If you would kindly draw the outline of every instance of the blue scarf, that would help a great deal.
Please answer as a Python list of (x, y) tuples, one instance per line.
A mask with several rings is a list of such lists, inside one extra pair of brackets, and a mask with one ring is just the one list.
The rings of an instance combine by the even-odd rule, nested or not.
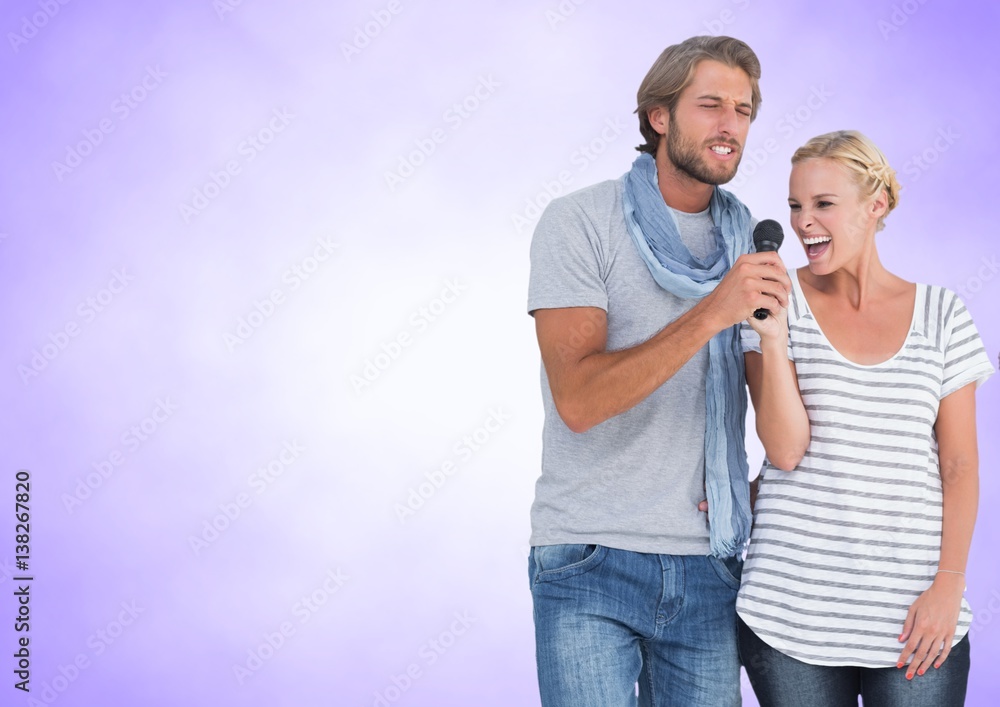
[[(748, 209), (733, 195), (717, 187), (713, 191), (710, 204), (716, 240), (715, 250), (703, 259), (695, 258), (681, 240), (674, 215), (669, 211), (658, 186), (655, 161), (649, 153), (642, 153), (624, 178), (624, 217), (633, 240), (655, 281), (664, 289), (681, 298), (701, 298), (711, 293), (738, 257), (751, 250), (751, 216)], [(747, 404), (745, 385), (744, 360), (739, 341), (739, 324), (721, 331), (709, 341), (709, 366), (706, 384), (706, 410), (705, 469), (712, 555), (722, 558), (741, 554), (749, 537), (751, 521), (749, 503), (748, 466), (744, 441)]]

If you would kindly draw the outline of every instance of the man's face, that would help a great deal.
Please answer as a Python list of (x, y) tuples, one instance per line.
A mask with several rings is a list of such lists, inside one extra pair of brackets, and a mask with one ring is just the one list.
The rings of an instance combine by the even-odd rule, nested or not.
[(750, 77), (741, 69), (729, 67), (713, 60), (703, 60), (696, 66), (692, 82), (682, 91), (672, 116), (664, 110), (667, 122), (665, 138), (659, 148), (678, 172), (705, 184), (716, 185), (727, 183), (735, 176), (741, 157), (750, 123), (752, 92)]

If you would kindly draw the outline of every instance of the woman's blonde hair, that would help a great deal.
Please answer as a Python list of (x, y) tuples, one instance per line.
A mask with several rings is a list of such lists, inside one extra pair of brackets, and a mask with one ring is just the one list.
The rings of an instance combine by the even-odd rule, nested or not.
[(843, 130), (816, 136), (795, 151), (790, 162), (794, 165), (807, 159), (822, 158), (831, 159), (845, 167), (859, 187), (863, 197), (869, 199), (874, 199), (882, 189), (887, 197), (887, 210), (878, 220), (876, 230), (881, 231), (884, 227), (885, 217), (897, 206), (901, 187), (896, 177), (896, 171), (890, 167), (884, 154), (868, 137), (857, 131)]

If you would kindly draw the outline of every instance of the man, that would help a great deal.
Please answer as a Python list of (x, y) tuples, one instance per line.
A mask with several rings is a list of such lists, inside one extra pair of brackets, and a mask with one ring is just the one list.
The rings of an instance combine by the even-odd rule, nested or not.
[[(532, 241), (529, 312), (534, 316), (543, 365), (542, 388), (545, 409), (542, 472), (536, 486), (529, 567), (534, 607), (539, 682), (543, 706), (612, 707), (636, 703), (636, 682), (640, 704), (724, 707), (741, 703), (734, 606), (750, 520), (743, 432), (746, 400), (737, 326), (759, 308), (786, 307), (790, 281), (775, 253), (751, 254), (751, 218), (744, 204), (716, 186), (733, 179), (760, 103), (758, 59), (745, 43), (728, 37), (696, 37), (664, 50), (637, 92), (642, 153), (628, 174), (552, 201), (540, 220)], [(708, 516), (697, 507), (708, 494)]]

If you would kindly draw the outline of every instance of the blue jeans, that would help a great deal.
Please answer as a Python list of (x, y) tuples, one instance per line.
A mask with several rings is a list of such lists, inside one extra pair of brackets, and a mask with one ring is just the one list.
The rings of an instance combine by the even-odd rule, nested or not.
[(742, 620), (738, 619), (739, 631), (739, 649), (751, 683), (761, 707), (857, 707), (859, 693), (866, 707), (960, 707), (964, 706), (970, 662), (970, 647), (968, 635), (955, 645), (940, 668), (930, 668), (923, 676), (915, 675), (911, 681), (905, 678), (906, 668), (866, 668), (855, 666), (822, 666), (805, 663), (774, 649), (756, 635)]
[(533, 601), (539, 686), (543, 707), (609, 707), (640, 706), (727, 707), (740, 705), (740, 667), (736, 642), (735, 603), (743, 561), (737, 557), (723, 561), (713, 557), (646, 554), (592, 545), (570, 544), (533, 547), (529, 556), (529, 575)]

